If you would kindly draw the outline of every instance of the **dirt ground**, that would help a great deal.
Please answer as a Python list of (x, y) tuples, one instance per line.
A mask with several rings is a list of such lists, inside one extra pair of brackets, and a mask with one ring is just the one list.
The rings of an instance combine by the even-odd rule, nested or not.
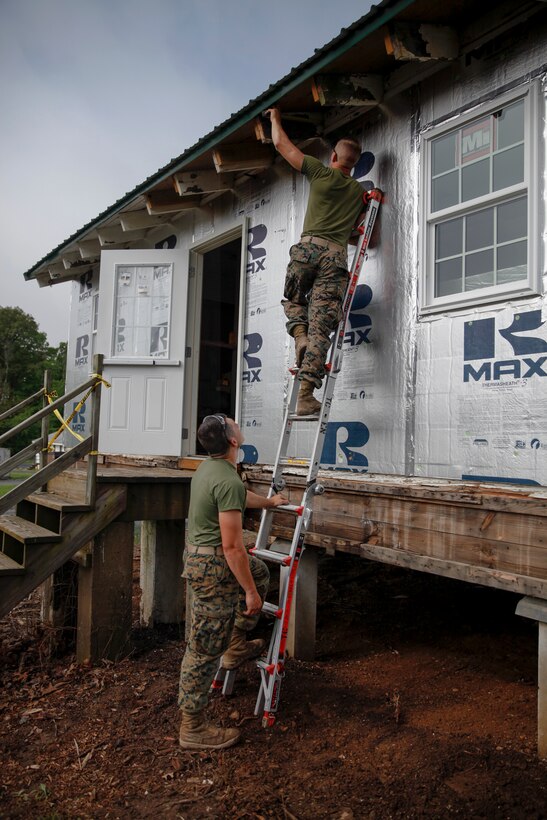
[(5, 818), (285, 818), (371, 818), (547, 818), (547, 764), (536, 757), (537, 625), (513, 615), (518, 598), (511, 594), (370, 563), (348, 555), (321, 560), (317, 655), (315, 663), (289, 662), (276, 726), (265, 730), (253, 715), (258, 673), (251, 662), (240, 672), (233, 698), (215, 697), (210, 710), (220, 724), (242, 726), (243, 743), (221, 753), (188, 753), (178, 749), (177, 677), (184, 644), (178, 629), (134, 630), (134, 651), (128, 659), (91, 668), (79, 668), (70, 654), (50, 660), (47, 652), (51, 636), (34, 626), (37, 615), (36, 595), (0, 622), (0, 817)]

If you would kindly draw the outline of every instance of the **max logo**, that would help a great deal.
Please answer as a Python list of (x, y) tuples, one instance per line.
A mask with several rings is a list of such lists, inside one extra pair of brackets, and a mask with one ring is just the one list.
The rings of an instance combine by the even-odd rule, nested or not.
[[(321, 459), (322, 465), (333, 465), (338, 469), (354, 469), (360, 472), (365, 472), (368, 468), (368, 460), (361, 450), (367, 443), (369, 439), (369, 431), (365, 423), (354, 421), (345, 422), (328, 422)], [(339, 449), (345, 458), (346, 463), (342, 464), (338, 456)]]
[(116, 336), (116, 352), (121, 353), (125, 352), (125, 334), (124, 336), (125, 325), (126, 323), (124, 318), (120, 318), (118, 322), (118, 326)]
[(263, 339), (261, 335), (257, 333), (245, 334), (245, 348), (243, 355), (245, 360), (246, 368), (243, 372), (242, 376), (244, 385), (262, 381), (260, 377), (262, 364), (261, 358), (255, 355), (261, 350), (263, 343)]
[[(80, 409), (76, 413), (73, 418), (71, 422), (71, 428), (74, 432), (83, 433), (85, 432), (86, 416), (86, 403), (84, 403)], [(77, 402), (73, 402), (73, 411), (77, 406)]]
[(92, 285), (93, 274), (92, 270), (86, 273), (81, 275), (79, 279), (79, 302), (83, 301), (91, 297), (92, 293), (93, 283)]
[(262, 245), (267, 235), (267, 227), (263, 224), (249, 228), (248, 235), (249, 242), (247, 248), (250, 259), (247, 265), (247, 274), (254, 274), (260, 271), (265, 271), (266, 250)]
[(84, 365), (88, 363), (89, 353), (89, 335), (86, 334), (82, 336), (77, 338), (76, 343), (75, 365), (80, 366)]
[(371, 343), (369, 336), (372, 325), (371, 317), (364, 312), (372, 300), (373, 292), (369, 286), (363, 284), (356, 287), (348, 319), (349, 329), (346, 328), (344, 339), (344, 344), (353, 347), (359, 346), (363, 343)]
[[(537, 335), (529, 335), (530, 331), (539, 330), (544, 324), (540, 309), (525, 313), (514, 314), (511, 325), (496, 332), (495, 317), (466, 322), (464, 326), (464, 362), (488, 359), (477, 365), (464, 364), (463, 375), (464, 382), (475, 381), (500, 381), (502, 376), (508, 376), (514, 379), (528, 379), (534, 376), (545, 377), (547, 373), (543, 368), (547, 360), (547, 355), (536, 355), (547, 352), (547, 340)], [(511, 347), (513, 356), (522, 358), (506, 358), (496, 359), (496, 354), (507, 349), (507, 343)], [(500, 335), (505, 343), (500, 342)]]

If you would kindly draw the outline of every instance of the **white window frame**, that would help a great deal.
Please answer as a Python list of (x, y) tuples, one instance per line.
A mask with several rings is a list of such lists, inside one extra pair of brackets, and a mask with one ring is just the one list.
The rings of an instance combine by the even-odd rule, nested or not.
[[(540, 86), (538, 82), (529, 82), (486, 103), (472, 107), (464, 114), (451, 117), (441, 124), (423, 132), (421, 136), (421, 214), (420, 223), (422, 227), (419, 250), (421, 262), (421, 305), (420, 312), (422, 316), (471, 306), (503, 301), (512, 298), (539, 295), (542, 291), (542, 272), (540, 268), (540, 237), (538, 215), (540, 211), (538, 197), (541, 168), (539, 158), (539, 128)], [(435, 226), (450, 219), (471, 214), (483, 208), (503, 203), (522, 194), (527, 194), (527, 278), (519, 281), (485, 287), (439, 297), (434, 296), (435, 276)], [(490, 114), (521, 99), (524, 100), (524, 179), (522, 183), (431, 213), (432, 151), (431, 147), (434, 139)]]

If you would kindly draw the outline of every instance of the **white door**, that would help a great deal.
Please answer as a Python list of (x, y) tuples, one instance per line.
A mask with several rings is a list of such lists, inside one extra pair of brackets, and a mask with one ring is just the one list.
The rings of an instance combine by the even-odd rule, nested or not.
[(105, 354), (104, 377), (112, 386), (102, 391), (99, 449), (102, 453), (141, 455), (181, 455), (183, 391), (184, 379), (183, 369), (187, 306), (188, 254), (179, 250), (110, 250), (101, 253), (100, 284), (96, 352)]

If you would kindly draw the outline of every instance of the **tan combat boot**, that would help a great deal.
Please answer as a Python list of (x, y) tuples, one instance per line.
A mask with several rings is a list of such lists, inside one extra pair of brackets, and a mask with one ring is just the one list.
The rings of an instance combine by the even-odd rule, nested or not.
[(297, 367), (301, 367), (308, 343), (307, 330), (304, 325), (297, 325), (293, 331), (293, 336), (295, 340), (295, 355)]
[(311, 415), (317, 415), (320, 411), (321, 407), (321, 403), (314, 398), (313, 393), (315, 386), (313, 383), (304, 379), (301, 382), (297, 400), (296, 413), (298, 416)]
[(205, 719), (203, 712), (192, 714), (182, 711), (181, 714), (182, 718), (179, 735), (179, 745), (184, 749), (194, 750), (209, 749), (223, 749), (234, 745), (240, 739), (240, 730), (233, 728), (224, 729), (208, 724)]
[(256, 639), (247, 641), (246, 636), (246, 632), (238, 627), (234, 627), (228, 649), (224, 654), (221, 660), (221, 666), (227, 670), (232, 670), (237, 668), (247, 660), (259, 656), (266, 644), (265, 640), (261, 639)]

